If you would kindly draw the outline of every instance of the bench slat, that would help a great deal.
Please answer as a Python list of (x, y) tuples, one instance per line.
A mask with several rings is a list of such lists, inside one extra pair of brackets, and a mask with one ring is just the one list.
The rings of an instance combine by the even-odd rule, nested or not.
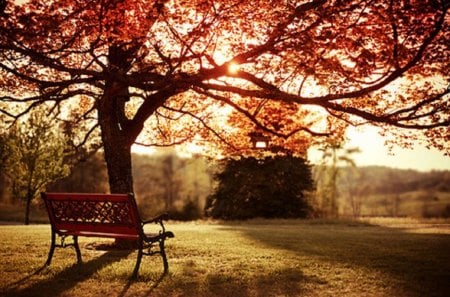
[(117, 234), (121, 234), (127, 237), (131, 235), (137, 236), (140, 231), (140, 220), (134, 200), (129, 194), (97, 194), (83, 193), (79, 194), (75, 193), (45, 193), (43, 197), (45, 201), (51, 223), (56, 232), (60, 232), (66, 229), (66, 233), (87, 232), (92, 232)]
[(105, 233), (99, 232), (81, 231), (65, 230), (61, 230), (59, 231), (60, 235), (82, 236), (89, 237), (94, 237), (105, 238), (103, 237), (112, 238), (128, 239), (132, 240), (139, 239), (139, 236), (135, 234), (124, 234), (123, 232), (119, 233), (115, 233), (109, 232)]

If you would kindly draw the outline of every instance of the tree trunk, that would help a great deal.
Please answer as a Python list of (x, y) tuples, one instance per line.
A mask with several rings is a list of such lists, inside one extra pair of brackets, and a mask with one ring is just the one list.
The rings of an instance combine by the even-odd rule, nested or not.
[[(104, 94), (98, 105), (98, 115), (102, 138), (105, 159), (107, 167), (109, 181), (110, 193), (118, 193), (122, 194), (133, 193), (132, 161), (131, 156), (131, 146), (134, 142), (134, 136), (127, 132), (127, 126), (128, 120), (125, 115), (125, 102), (129, 99), (128, 87), (115, 81), (106, 83)], [(137, 248), (137, 241), (116, 239), (115, 246), (122, 248)]]
[[(141, 115), (141, 120), (133, 124), (133, 121), (127, 118), (125, 111), (126, 103), (130, 98), (129, 87), (126, 82), (120, 79), (120, 73), (126, 73), (130, 69), (132, 60), (139, 46), (138, 43), (135, 47), (127, 48), (115, 45), (110, 47), (108, 56), (109, 62), (109, 67), (112, 71), (116, 71), (117, 77), (113, 74), (105, 83), (103, 96), (97, 103), (98, 121), (100, 125), (105, 158), (108, 173), (110, 192), (124, 194), (133, 193), (132, 160), (131, 155), (131, 147), (142, 128), (147, 117)], [(148, 109), (150, 114), (171, 95), (168, 93), (152, 102)], [(116, 245), (127, 247), (137, 247), (137, 241), (132, 241), (116, 240)]]
[(33, 196), (29, 193), (27, 193), (26, 198), (26, 202), (25, 219), (24, 224), (26, 225), (30, 225), (29, 224), (30, 218), (29, 220), (30, 215), (30, 211), (31, 203)]
[(118, 140), (112, 141), (107, 141), (103, 140), (105, 159), (107, 164), (107, 168), (109, 180), (109, 187), (111, 193), (121, 193), (125, 194), (129, 193), (133, 193), (133, 179), (132, 175), (131, 152), (131, 145), (123, 142), (122, 138), (119, 142)]
[(133, 192), (132, 168), (131, 161), (131, 146), (134, 140), (126, 131), (127, 120), (124, 113), (124, 107), (126, 99), (123, 96), (125, 92), (128, 94), (128, 88), (113, 82), (109, 87), (107, 83), (105, 94), (99, 104), (98, 111), (99, 123), (101, 128), (102, 140), (104, 149), (105, 159), (107, 166), (110, 190), (111, 193), (129, 193)]

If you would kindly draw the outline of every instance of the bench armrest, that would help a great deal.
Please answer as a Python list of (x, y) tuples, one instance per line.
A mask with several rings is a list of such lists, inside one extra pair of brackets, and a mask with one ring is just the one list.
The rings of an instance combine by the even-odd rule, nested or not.
[(165, 232), (165, 228), (163, 222), (164, 220), (168, 220), (169, 219), (169, 215), (168, 213), (164, 213), (148, 220), (142, 222), (142, 226), (143, 226), (150, 223), (160, 224), (163, 233)]

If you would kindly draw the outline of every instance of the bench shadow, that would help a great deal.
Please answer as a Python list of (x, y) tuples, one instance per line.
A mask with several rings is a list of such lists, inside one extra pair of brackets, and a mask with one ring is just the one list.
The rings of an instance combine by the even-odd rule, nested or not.
[(301, 257), (305, 256), (349, 266), (359, 267), (382, 271), (387, 279), (395, 279), (400, 280), (403, 292), (408, 292), (409, 296), (415, 297), (424, 296), (448, 296), (450, 289), (450, 235), (446, 234), (435, 234), (411, 233), (406, 230), (390, 228), (366, 223), (355, 223), (339, 225), (331, 224), (325, 224), (319, 227), (300, 222), (294, 222), (292, 226), (288, 224), (280, 226), (280, 232), (275, 232), (266, 228), (260, 229), (258, 225), (236, 225), (232, 224), (226, 225), (226, 229), (241, 233), (251, 239), (265, 245), (295, 253)]
[(51, 267), (44, 266), (15, 282), (8, 285), (4, 290), (1, 295), (5, 297), (26, 297), (39, 295), (39, 292), (45, 292), (50, 296), (58, 296), (64, 292), (74, 287), (79, 283), (92, 277), (95, 273), (103, 268), (128, 256), (133, 251), (113, 251), (107, 252), (96, 258), (80, 264), (74, 264), (66, 268), (60, 272), (50, 276), (44, 280), (35, 282), (29, 286), (23, 287), (32, 277), (45, 272), (46, 269), (51, 270)]

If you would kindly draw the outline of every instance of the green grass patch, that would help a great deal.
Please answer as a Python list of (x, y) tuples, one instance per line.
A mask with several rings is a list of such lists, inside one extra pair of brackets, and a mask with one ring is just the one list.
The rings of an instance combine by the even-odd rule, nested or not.
[(89, 248), (93, 242), (106, 241), (103, 239), (80, 238), (84, 264), (75, 266), (76, 258), (73, 248), (57, 249), (51, 267), (41, 268), (46, 259), (50, 241), (50, 227), (46, 225), (16, 226), (0, 226), (0, 275), (0, 296), (242, 296), (448, 296), (450, 288), (450, 226), (447, 221), (426, 222), (422, 221), (372, 219), (368, 221), (255, 220), (246, 222), (203, 222), (181, 223), (168, 222), (167, 227), (174, 232), (176, 237), (167, 241), (167, 250), (170, 268), (169, 275), (162, 276), (162, 264), (159, 256), (145, 257), (141, 266), (139, 280), (129, 283), (136, 257), (136, 252), (100, 251)]

